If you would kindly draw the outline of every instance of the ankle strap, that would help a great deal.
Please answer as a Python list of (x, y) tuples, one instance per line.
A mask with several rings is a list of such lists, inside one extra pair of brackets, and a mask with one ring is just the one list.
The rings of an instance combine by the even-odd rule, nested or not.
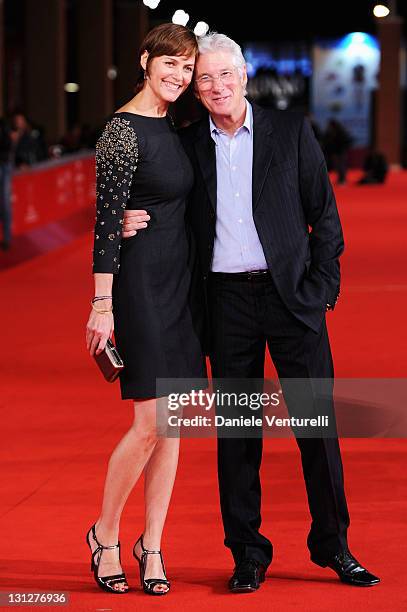
[(161, 550), (149, 550), (144, 547), (143, 542), (143, 535), (141, 535), (139, 539), (140, 541), (140, 543), (143, 553), (150, 554), (161, 554)]
[(147, 549), (143, 549), (143, 554), (161, 554), (161, 550), (156, 551), (152, 551)]
[(101, 544), (98, 540), (96, 536), (95, 527), (95, 525), (93, 525), (91, 530), (92, 532), (92, 536), (95, 541), (100, 549), (111, 549), (120, 548), (120, 542), (119, 542), (115, 545), (105, 546)]

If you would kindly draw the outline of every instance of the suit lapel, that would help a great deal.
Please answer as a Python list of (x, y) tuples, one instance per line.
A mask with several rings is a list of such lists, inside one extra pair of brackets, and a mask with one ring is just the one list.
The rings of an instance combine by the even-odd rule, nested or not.
[(209, 125), (208, 121), (203, 121), (196, 141), (195, 142), (195, 149), (206, 187), (212, 207), (216, 210), (217, 192), (216, 167), (216, 161), (215, 144), (210, 134)]
[(257, 207), (263, 187), (275, 150), (275, 144), (272, 137), (272, 133), (273, 129), (268, 115), (264, 112), (262, 108), (252, 103), (253, 113), (253, 161), (252, 184), (252, 194), (253, 210)]

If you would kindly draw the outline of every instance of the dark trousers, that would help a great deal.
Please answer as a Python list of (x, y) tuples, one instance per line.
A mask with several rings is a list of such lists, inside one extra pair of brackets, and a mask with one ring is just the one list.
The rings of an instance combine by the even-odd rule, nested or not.
[[(293, 316), (281, 300), (270, 275), (254, 277), (250, 279), (213, 273), (209, 276), (208, 301), (212, 342), (210, 353), (213, 378), (263, 378), (266, 342), (279, 378), (333, 379), (333, 365), (325, 321), (317, 334)], [(218, 436), (218, 472), (221, 508), (225, 537), (225, 545), (230, 548), (236, 563), (245, 558), (253, 558), (267, 566), (272, 560), (273, 549), (270, 541), (259, 532), (261, 521), (261, 487), (259, 473), (262, 455), (262, 437), (231, 438)], [(343, 472), (338, 440), (336, 436), (327, 438), (311, 438), (297, 437), (312, 522), (307, 541), (311, 557), (323, 558), (347, 549), (347, 531), (349, 519), (344, 489)], [(288, 411), (293, 414), (296, 408), (287, 396), (284, 391)], [(312, 393), (311, 381), (308, 389)]]
[(333, 166), (337, 173), (337, 179), (339, 184), (345, 183), (346, 181), (348, 158), (347, 150), (343, 152), (337, 153), (332, 155)]

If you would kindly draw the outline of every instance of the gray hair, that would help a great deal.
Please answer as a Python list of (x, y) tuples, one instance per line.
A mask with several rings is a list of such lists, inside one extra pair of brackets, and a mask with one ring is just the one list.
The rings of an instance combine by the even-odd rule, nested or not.
[(199, 54), (202, 55), (206, 53), (213, 53), (219, 51), (225, 51), (230, 53), (232, 57), (233, 63), (236, 67), (241, 78), (243, 77), (243, 69), (246, 63), (240, 46), (235, 41), (223, 34), (215, 32), (210, 32), (207, 34), (197, 38)]

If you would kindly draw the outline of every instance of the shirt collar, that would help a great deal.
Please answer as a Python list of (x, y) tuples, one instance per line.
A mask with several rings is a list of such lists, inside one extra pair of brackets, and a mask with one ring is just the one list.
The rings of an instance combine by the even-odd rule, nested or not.
[[(251, 104), (245, 98), (246, 106), (246, 111), (244, 123), (241, 127), (246, 129), (250, 135), (252, 132), (253, 120), (253, 116)], [(215, 124), (212, 119), (211, 115), (209, 115), (210, 132), (213, 139), (215, 139), (215, 135), (224, 134)]]

